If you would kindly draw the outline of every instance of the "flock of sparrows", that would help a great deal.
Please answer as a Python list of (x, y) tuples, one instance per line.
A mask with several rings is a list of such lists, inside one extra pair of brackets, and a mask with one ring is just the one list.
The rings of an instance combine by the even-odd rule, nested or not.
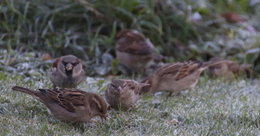
[[(233, 79), (238, 74), (245, 70), (249, 69), (250, 65), (239, 65), (232, 61), (219, 59), (213, 59), (207, 62), (201, 62), (191, 61), (166, 64), (156, 69), (153, 73), (146, 77), (143, 81), (139, 82), (134, 80), (122, 79), (114, 79), (108, 86), (105, 92), (105, 99), (101, 96), (97, 94), (83, 91), (75, 88), (85, 79), (85, 74), (81, 60), (73, 55), (67, 55), (56, 59), (51, 68), (49, 74), (50, 79), (53, 84), (53, 89), (39, 89), (36, 91), (21, 87), (15, 86), (11, 89), (31, 95), (47, 106), (47, 107), (56, 118), (63, 121), (80, 122), (89, 122), (93, 117), (98, 116), (102, 119), (106, 119), (109, 107), (116, 109), (128, 110), (136, 104), (141, 94), (146, 93), (153, 93), (158, 91), (179, 92), (183, 90), (191, 89), (196, 85), (201, 73), (208, 68), (209, 75), (215, 77), (223, 77), (226, 79)], [(131, 30), (127, 29), (120, 32), (116, 35), (116, 52), (117, 58), (120, 64), (125, 70), (125, 74), (136, 73), (145, 73), (151, 62), (161, 57), (154, 52), (154, 47), (150, 40), (136, 30)]]

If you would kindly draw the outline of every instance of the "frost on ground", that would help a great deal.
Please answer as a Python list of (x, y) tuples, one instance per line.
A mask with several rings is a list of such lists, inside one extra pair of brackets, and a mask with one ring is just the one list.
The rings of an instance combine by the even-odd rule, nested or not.
[[(61, 122), (49, 115), (44, 105), (35, 100), (29, 96), (16, 92), (11, 91), (11, 86), (18, 85), (34, 89), (51, 87), (51, 83), (46, 76), (38, 77), (40, 78), (25, 79), (20, 76), (15, 76), (8, 74), (0, 73), (0, 135), (90, 135), (181, 135), (185, 136), (190, 135), (260, 135), (260, 80), (251, 81), (247, 80), (239, 80), (232, 82), (226, 82), (219, 80), (209, 80), (202, 77), (197, 87), (190, 92), (184, 93), (167, 98), (168, 93), (164, 93), (153, 95), (143, 95), (135, 108), (128, 112), (110, 110), (108, 121), (89, 124), (77, 124)], [(109, 81), (108, 79), (100, 78), (92, 78), (88, 77), (84, 83), (80, 85), (80, 89), (87, 91), (96, 92), (102, 95)]]

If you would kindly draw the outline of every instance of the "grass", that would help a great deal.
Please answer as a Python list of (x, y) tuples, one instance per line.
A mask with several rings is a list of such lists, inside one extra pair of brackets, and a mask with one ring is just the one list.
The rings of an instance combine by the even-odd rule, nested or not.
[[(57, 0), (53, 1), (33, 0), (2, 0), (0, 3), (0, 48), (4, 48), (10, 51), (16, 50), (29, 51), (40, 50), (48, 53), (54, 57), (67, 54), (72, 54), (76, 55), (84, 60), (89, 60), (98, 65), (102, 65), (101, 59), (103, 53), (109, 53), (115, 56), (114, 49), (115, 43), (114, 39), (117, 32), (126, 28), (135, 29), (141, 32), (152, 41), (156, 48), (157, 52), (165, 56), (174, 58), (174, 61), (181, 61), (189, 59), (207, 60), (211, 57), (218, 56), (239, 61), (241, 63), (253, 63), (259, 74), (259, 63), (255, 58), (259, 57), (258, 52), (252, 52), (249, 50), (259, 50), (259, 42), (254, 41), (260, 37), (259, 33), (250, 31), (249, 29), (259, 28), (259, 21), (254, 18), (259, 18), (259, 12), (257, 12), (257, 7), (250, 6), (248, 0), (234, 0), (230, 1), (222, 0), (199, 1), (189, 0), (182, 1), (174, 0), (163, 1), (157, 0), (133, 0), (129, 1), (115, 0), (109, 0), (105, 1), (99, 0)], [(226, 12), (234, 12), (249, 19), (244, 24), (234, 24), (226, 22), (220, 15)], [(198, 22), (190, 20), (194, 13), (200, 14), (202, 18)]]
[[(101, 62), (103, 53), (108, 53), (114, 56), (114, 36), (117, 31), (124, 28), (138, 29), (151, 39), (158, 51), (173, 61), (195, 58), (206, 60), (207, 55), (224, 57), (241, 62), (253, 64), (255, 71), (259, 72), (259, 32), (250, 32), (243, 24), (228, 24), (220, 15), (224, 12), (234, 12), (248, 17), (247, 25), (254, 27), (259, 31), (259, 24), (255, 19), (259, 15), (256, 8), (249, 7), (247, 0), (228, 1), (223, 0), (215, 1), (206, 1), (206, 7), (199, 6), (199, 2), (189, 0), (181, 1), (172, 0), (167, 2), (161, 1), (139, 0), (126, 1), (114, 0), (105, 1), (97, 0), (88, 1), (82, 0), (59, 0), (46, 2), (41, 0), (2, 0), (0, 4), (0, 58), (0, 135), (102, 135), (181, 135), (185, 136), (194, 135), (260, 135), (260, 89), (260, 80), (246, 81), (242, 79), (232, 82), (226, 82), (219, 80), (212, 80), (202, 77), (198, 85), (193, 91), (176, 96), (168, 97), (163, 93), (142, 96), (134, 109), (126, 112), (113, 110), (109, 112), (109, 119), (105, 122), (100, 122), (89, 124), (73, 124), (61, 122), (49, 115), (44, 105), (27, 95), (11, 91), (11, 86), (18, 85), (34, 89), (51, 87), (51, 83), (45, 74), (51, 62), (42, 62), (37, 50), (49, 53), (53, 57), (68, 54), (75, 54), (91, 67), (87, 73), (93, 75), (100, 75), (92, 69), (104, 65)], [(83, 90), (103, 94), (109, 79), (105, 78), (89, 78), (79, 87)], [(203, 18), (199, 23), (188, 21), (188, 15), (199, 11)], [(118, 73), (115, 69), (117, 61), (112, 60), (112, 70), (105, 75)], [(187, 5), (192, 6), (190, 10)]]
[[(53, 116), (49, 115), (44, 105), (27, 95), (11, 91), (12, 85), (18, 85), (30, 88), (41, 88), (50, 87), (51, 83), (46, 76), (24, 80), (21, 76), (17, 76), (3, 73), (0, 73), (0, 135), (90, 135), (180, 135), (184, 136), (191, 135), (243, 135), (252, 136), (260, 134), (260, 99), (259, 80), (251, 81), (239, 80), (232, 82), (226, 82), (219, 80), (212, 80), (202, 77), (197, 87), (192, 91), (177, 96), (167, 97), (165, 93), (158, 93), (154, 95), (148, 95), (142, 96), (135, 108), (128, 112), (109, 110), (109, 119), (103, 122), (80, 124), (71, 124), (58, 121)], [(85, 82), (81, 84), (79, 88), (88, 91), (96, 92), (102, 95), (106, 86), (109, 81), (103, 78), (87, 78)]]

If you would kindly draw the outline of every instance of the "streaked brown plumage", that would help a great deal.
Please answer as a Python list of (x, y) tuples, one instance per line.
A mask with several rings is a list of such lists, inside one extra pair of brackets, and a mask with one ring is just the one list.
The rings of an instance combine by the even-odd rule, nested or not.
[(56, 59), (51, 68), (49, 75), (50, 78), (55, 87), (57, 86), (63, 88), (74, 88), (83, 81), (84, 77), (85, 77), (85, 73), (83, 69), (83, 66), (80, 59), (72, 55), (67, 55)]
[(53, 88), (55, 89), (38, 89), (38, 91), (34, 91), (29, 89), (17, 86), (14, 86), (12, 89), (16, 91), (22, 92), (30, 95), (34, 97), (41, 102), (47, 106), (47, 107), (56, 118), (62, 121), (79, 122), (86, 122), (90, 121), (91, 118), (97, 116), (101, 117), (102, 119), (106, 119), (107, 110), (107, 106), (103, 98), (100, 96), (94, 93), (86, 92), (76, 89), (75, 90), (63, 89)]
[(105, 97), (107, 101), (110, 105), (113, 108), (117, 109), (121, 109), (125, 110), (130, 108), (136, 103), (139, 98), (139, 96), (140, 92), (143, 87), (149, 85), (147, 84), (138, 82), (133, 80), (119, 79), (114, 79), (116, 80), (112, 80), (112, 81), (108, 86), (107, 90), (105, 92)]
[[(151, 85), (148, 87), (144, 87), (142, 91), (142, 93), (149, 92), (153, 93), (154, 92), (160, 91), (179, 92), (183, 90), (190, 89), (194, 87), (196, 85), (202, 71), (204, 71), (209, 66), (215, 64), (215, 63), (210, 61), (208, 62), (199, 62), (190, 61), (186, 62), (179, 62), (170, 64), (166, 64), (166, 65), (159, 68), (151, 75), (146, 78), (146, 79), (141, 82), (149, 84)], [(219, 63), (223, 63), (221, 62), (216, 62)]]
[[(213, 65), (208, 68), (207, 73), (210, 77), (218, 78), (222, 78), (226, 80), (232, 80), (239, 76), (239, 75), (243, 74), (247, 74), (247, 76), (250, 76), (250, 71), (251, 65), (249, 64), (243, 64), (241, 65), (234, 62), (234, 61), (227, 60), (224, 62), (219, 64)], [(211, 61), (216, 61), (214, 62), (223, 61), (223, 59), (218, 58), (215, 58), (211, 59)]]
[(119, 62), (119, 63), (125, 67), (125, 72), (123, 73), (130, 74), (134, 72), (142, 73), (146, 73), (145, 72), (146, 69), (152, 61), (156, 59), (157, 60), (161, 59), (161, 55), (156, 55), (152, 52), (154, 52), (154, 46), (149, 39), (146, 38), (146, 37), (136, 30), (125, 29), (116, 34), (116, 55)]

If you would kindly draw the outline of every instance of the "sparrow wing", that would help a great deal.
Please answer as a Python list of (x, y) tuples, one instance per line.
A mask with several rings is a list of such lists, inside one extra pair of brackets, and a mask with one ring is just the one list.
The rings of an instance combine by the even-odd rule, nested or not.
[(184, 78), (185, 77), (191, 74), (195, 71), (199, 69), (200, 68), (200, 64), (196, 62), (190, 61), (182, 63), (167, 64), (167, 65), (162, 67), (157, 70), (159, 72), (157, 72), (160, 77), (165, 78), (173, 78), (177, 81)]
[(141, 34), (140, 33), (128, 30), (127, 30), (120, 33), (119, 34), (116, 44), (116, 49), (121, 52), (124, 52), (132, 54), (141, 55), (148, 55), (152, 53), (152, 47), (153, 47), (152, 43)]
[(75, 112), (77, 106), (84, 106), (85, 98), (85, 92), (81, 91), (70, 91), (66, 89), (45, 89), (46, 93), (47, 96), (58, 103), (61, 106), (67, 110), (71, 112)]
[(118, 47), (117, 45), (117, 50), (121, 52), (124, 52), (137, 55), (148, 55), (152, 53), (152, 49), (151, 48), (146, 41), (133, 41), (121, 40), (123, 41), (118, 41), (117, 43)]

